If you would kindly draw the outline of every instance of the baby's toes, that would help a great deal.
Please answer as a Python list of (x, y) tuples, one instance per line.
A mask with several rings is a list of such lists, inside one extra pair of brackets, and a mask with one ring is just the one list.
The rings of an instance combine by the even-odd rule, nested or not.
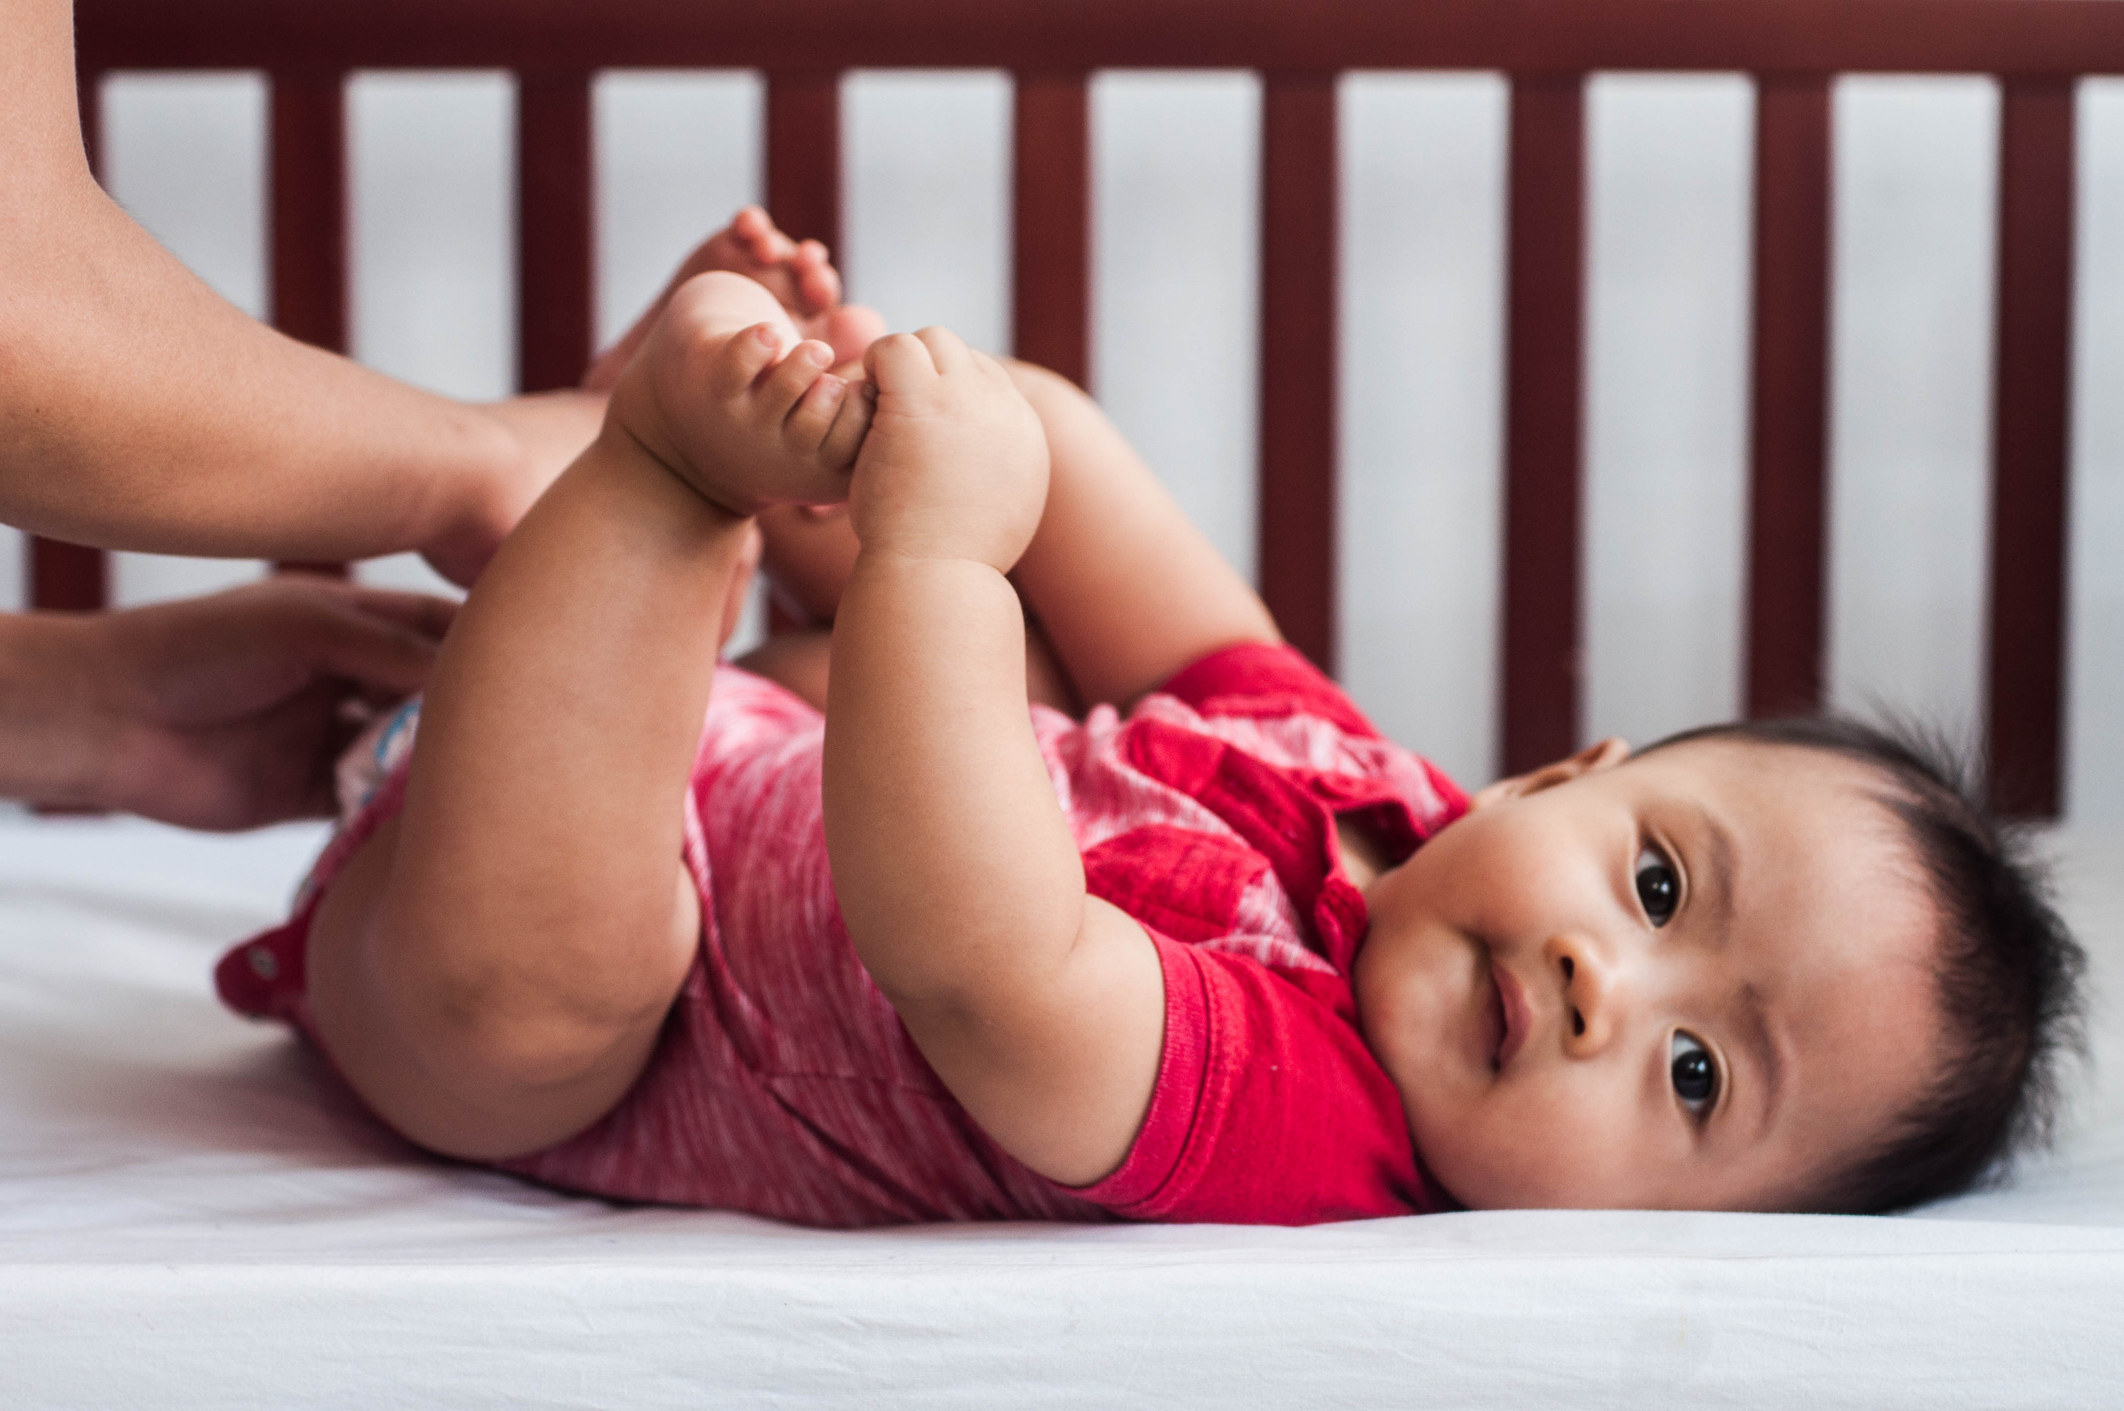
[(706, 379), (710, 390), (721, 398), (740, 396), (753, 386), (763, 372), (781, 356), (784, 343), (784, 333), (769, 322), (743, 329), (727, 338), (709, 354)]
[(825, 374), (832, 361), (832, 349), (815, 340), (805, 340), (792, 349), (766, 376), (754, 393), (755, 406), (762, 415), (778, 419), (786, 419), (801, 399)]
[(787, 262), (795, 296), (795, 310), (802, 315), (813, 316), (829, 311), (840, 302), (842, 290), (840, 278), (831, 263), (827, 248), (818, 240), (806, 240), (797, 245)]
[(871, 344), (885, 333), (886, 325), (881, 315), (867, 306), (848, 304), (835, 307), (806, 325), (807, 335), (824, 339), (834, 350), (837, 365), (860, 362)]
[(850, 383), (829, 372), (820, 376), (799, 397), (784, 422), (784, 440), (791, 450), (807, 456), (816, 453), (826, 440), (842, 401), (848, 395)]
[(730, 230), (739, 247), (753, 264), (760, 266), (777, 265), (789, 259), (797, 246), (781, 231), (763, 209), (755, 205), (744, 208), (733, 218)]
[[(875, 415), (874, 385), (867, 382), (846, 383), (834, 409), (834, 416), (821, 441), (817, 453), (818, 462), (838, 475), (845, 475), (853, 466)], [(847, 488), (843, 484), (839, 493), (844, 496)]]

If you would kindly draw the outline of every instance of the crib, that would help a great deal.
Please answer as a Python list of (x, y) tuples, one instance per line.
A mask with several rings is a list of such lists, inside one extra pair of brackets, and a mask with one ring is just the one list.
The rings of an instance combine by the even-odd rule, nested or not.
[[(141, 824), (11, 824), (0, 857), (0, 933), (21, 944), (73, 925), (112, 976), (148, 956), (152, 979), (103, 982), (57, 1020), (26, 1007), (17, 1026), (76, 1056), (99, 1016), (178, 1006), (173, 1029), (144, 1025), (110, 1060), (126, 1072), (180, 1070), (238, 1104), (177, 1093), (212, 1139), (148, 1141), (80, 1129), (85, 1087), (50, 1084), (10, 1124), (33, 1135), (0, 1186), (0, 1258), (17, 1355), (0, 1376), (9, 1403), (364, 1404), (393, 1381), (449, 1404), (867, 1404), (897, 1396), (960, 1404), (1525, 1404), (1539, 1395), (1602, 1407), (1699, 1397), (1739, 1405), (2096, 1404), (2117, 1386), (2116, 1317), (2124, 1308), (2124, 1089), (2101, 1088), (2089, 1135), (2021, 1190), (1974, 1196), (1912, 1221), (1504, 1212), (1315, 1231), (999, 1229), (816, 1235), (713, 1214), (613, 1210), (419, 1162), (329, 1097), (329, 1079), (266, 1034), (234, 1036), (173, 964), (274, 916), (278, 880), (316, 837), (293, 829), (225, 853)], [(1013, 75), (1012, 316), (1017, 354), (1085, 381), (1091, 349), (1089, 80), (1103, 69), (1236, 67), (1261, 73), (1258, 579), (1287, 637), (1331, 672), (1336, 665), (1338, 76), (1355, 69), (1486, 69), (1509, 80), (1499, 757), (1505, 771), (1559, 757), (1582, 744), (1587, 80), (1606, 70), (1743, 72), (1756, 85), (1743, 704), (1754, 716), (1808, 710), (1825, 701), (1833, 80), (1848, 72), (1995, 74), (2002, 90), (1983, 725), (1995, 805), (2030, 818), (2059, 813), (2066, 639), (2076, 80), (2124, 71), (2124, 7), (2104, 0), (820, 0), (705, 5), (669, 0), (77, 0), (81, 93), (124, 69), (257, 69), (269, 74), (270, 307), (284, 332), (334, 350), (348, 347), (346, 81), (359, 68), (504, 67), (517, 76), (518, 380), (525, 391), (573, 384), (593, 352), (592, 80), (609, 68), (742, 67), (766, 74), (766, 204), (792, 233), (838, 241), (843, 184), (839, 78), (851, 68), (999, 68)], [(2124, 933), (2116, 839), (2067, 839), (2067, 900), (2101, 967)], [(92, 610), (108, 599), (103, 555), (44, 540), (30, 554), (32, 602)], [(131, 879), (93, 876), (72, 841), (99, 827), (140, 863)], [(119, 1190), (77, 1198), (62, 1178), (84, 1140)], [(2115, 1007), (2098, 1014), (2097, 1050), (2124, 1054)], [(56, 970), (9, 958), (30, 992)], [(98, 104), (83, 102), (92, 162)]]
[[(1757, 85), (1750, 479), (1744, 701), (1751, 715), (1814, 709), (1823, 698), (1831, 79), (1846, 71), (1991, 73), (2003, 82), (1985, 730), (1996, 803), (2015, 814), (2054, 816), (2060, 801), (2076, 78), (2124, 69), (2124, 16), (2099, 0), (1430, 0), (1412, 5), (1215, 0), (836, 3), (698, 8), (661, 0), (597, 4), (387, 0), (293, 9), (263, 0), (86, 0), (78, 7), (81, 92), (114, 68), (258, 68), (271, 75), (271, 293), (275, 322), (296, 338), (343, 350), (348, 336), (344, 84), (354, 68), (498, 65), (517, 74), (520, 305), (519, 385), (526, 391), (573, 384), (592, 342), (591, 83), (597, 70), (630, 66), (751, 66), (767, 72), (767, 205), (795, 233), (837, 242), (841, 198), (838, 73), (853, 66), (1000, 67), (1015, 75), (1013, 309), (1018, 354), (1083, 381), (1089, 340), (1087, 78), (1096, 69), (1222, 67), (1262, 71), (1259, 586), (1288, 637), (1330, 671), (1334, 666), (1337, 74), (1356, 67), (1497, 69), (1511, 76), (1501, 761), (1508, 772), (1563, 755), (1580, 743), (1585, 76), (1597, 70), (1724, 70), (1753, 74)], [(104, 569), (91, 550), (42, 542), (32, 552), (32, 601), (47, 607), (100, 607)], [(96, 104), (82, 108), (93, 155)]]

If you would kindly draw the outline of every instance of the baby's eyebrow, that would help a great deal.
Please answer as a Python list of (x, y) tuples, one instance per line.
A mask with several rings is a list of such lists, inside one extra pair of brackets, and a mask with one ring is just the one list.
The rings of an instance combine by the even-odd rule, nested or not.
[(1708, 900), (1712, 907), (1712, 923), (1720, 948), (1724, 949), (1730, 935), (1735, 907), (1734, 898), (1738, 869), (1738, 855), (1730, 832), (1708, 808), (1699, 802), (1695, 805), (1699, 822), (1708, 843), (1709, 863)]
[(1760, 990), (1751, 982), (1741, 986), (1735, 1008), (1735, 1022), (1755, 1067), (1763, 1076), (1765, 1090), (1762, 1108), (1764, 1126), (1774, 1114), (1779, 1100), (1784, 1070), (1783, 1054), (1770, 1033), (1766, 1009)]

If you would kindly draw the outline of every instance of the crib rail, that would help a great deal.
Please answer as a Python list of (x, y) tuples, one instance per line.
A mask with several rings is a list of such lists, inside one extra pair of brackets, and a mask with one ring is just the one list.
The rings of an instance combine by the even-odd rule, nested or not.
[[(2124, 5), (2108, 0), (1142, 0), (802, 0), (704, 5), (691, 0), (364, 0), (359, 5), (278, 0), (77, 0), (83, 93), (114, 68), (258, 68), (272, 79), (272, 293), (276, 322), (296, 337), (341, 350), (346, 342), (344, 79), (355, 68), (496, 66), (517, 71), (521, 385), (528, 390), (572, 383), (592, 352), (591, 80), (599, 68), (752, 67), (767, 72), (766, 183), (770, 208), (797, 235), (839, 236), (839, 73), (848, 67), (995, 67), (1015, 74), (1014, 306), (1017, 352), (1082, 380), (1089, 362), (1087, 77), (1102, 67), (1238, 67), (1263, 71), (1259, 573), (1264, 594), (1294, 642), (1332, 670), (1335, 644), (1336, 76), (1349, 69), (1485, 68), (1511, 78), (1501, 763), (1516, 770), (1575, 748), (1580, 726), (1584, 261), (1584, 77), (1595, 70), (1729, 70), (1753, 74), (1758, 89), (1745, 700), (1754, 715), (1816, 706), (1823, 690), (1831, 78), (1852, 71), (1990, 73), (2003, 84), (1986, 716), (1996, 803), (2016, 813), (2055, 814), (2060, 797), (2075, 78), (2124, 70)], [(32, 549), (33, 600), (51, 606), (92, 607), (104, 600), (99, 556), (42, 542)], [(94, 155), (93, 102), (83, 108)]]

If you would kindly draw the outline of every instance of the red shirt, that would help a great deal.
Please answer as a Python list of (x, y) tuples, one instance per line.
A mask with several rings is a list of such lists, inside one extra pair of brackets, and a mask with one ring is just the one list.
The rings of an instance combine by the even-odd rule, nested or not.
[[(1362, 897), (1336, 865), (1334, 814), (1359, 810), (1398, 859), (1466, 808), (1460, 791), (1427, 763), (1379, 736), (1335, 686), (1289, 649), (1250, 645), (1220, 651), (1190, 666), (1123, 717), (1102, 706), (1081, 723), (1036, 708), (1035, 729), (1061, 804), (1083, 853), (1088, 889), (1136, 917), (1159, 948), (1167, 1019), (1159, 1071), (1146, 1121), (1118, 1170), (1089, 1188), (1067, 1189), (1035, 1175), (991, 1142), (938, 1081), (854, 956), (834, 900), (820, 814), (821, 716), (781, 688), (731, 668), (718, 673), (688, 804), (686, 859), (703, 899), (703, 942), (644, 1075), (609, 1113), (577, 1137), (502, 1167), (556, 1186), (612, 1197), (738, 1209), (808, 1224), (843, 1226), (943, 1219), (1128, 1219), (1296, 1224), (1436, 1210), (1445, 1200), (1421, 1175), (1396, 1089), (1361, 1040), (1348, 973), (1367, 921)], [(411, 723), (387, 733), (383, 781), (323, 857), (292, 922), (231, 952), (216, 974), (225, 999), (244, 1013), (274, 1015), (309, 1029), (301, 956), (315, 897), (357, 844), (400, 805)]]

